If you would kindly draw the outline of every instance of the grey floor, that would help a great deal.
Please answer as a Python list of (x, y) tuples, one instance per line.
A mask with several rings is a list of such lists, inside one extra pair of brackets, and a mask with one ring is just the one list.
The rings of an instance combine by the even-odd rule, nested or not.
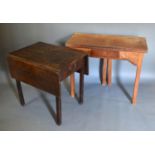
[(27, 85), (23, 85), (23, 89), (25, 98), (27, 104), (25, 107), (21, 107), (15, 90), (14, 83), (13, 85), (9, 82), (5, 76), (1, 76), (1, 81), (5, 81), (0, 83), (0, 130), (66, 130), (122, 130), (155, 130), (155, 83), (150, 82), (142, 83), (140, 85), (139, 94), (137, 100), (137, 105), (133, 106), (130, 102), (130, 96), (132, 93), (133, 84), (129, 84), (125, 83), (124, 85), (114, 84), (110, 88), (101, 86), (97, 78), (95, 82), (87, 82), (87, 77), (85, 84), (85, 92), (84, 103), (83, 105), (79, 105), (76, 99), (69, 96), (68, 89), (66, 89), (67, 84), (68, 80), (62, 83), (62, 126), (57, 126), (54, 121), (53, 116), (52, 109), (55, 109), (55, 100), (54, 96), (48, 94), (40, 91)]

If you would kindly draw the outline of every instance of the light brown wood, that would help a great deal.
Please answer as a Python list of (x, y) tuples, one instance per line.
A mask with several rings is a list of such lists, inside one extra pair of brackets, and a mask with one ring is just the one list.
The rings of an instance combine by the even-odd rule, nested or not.
[[(102, 79), (101, 77), (103, 85), (104, 84), (108, 83), (109, 87), (111, 85), (112, 81), (111, 76), (112, 78), (112, 59), (121, 60), (127, 60), (131, 63), (137, 66), (137, 70), (134, 88), (132, 100), (133, 103), (136, 103), (136, 99), (138, 91), (138, 87), (140, 76), (140, 72), (142, 64), (142, 60), (143, 56), (147, 51), (147, 45), (146, 41), (144, 37), (133, 36), (113, 35), (92, 34), (88, 34), (76, 33), (71, 36), (71, 38), (66, 42), (66, 46), (71, 48), (80, 50), (80, 52), (82, 52), (86, 53), (91, 57), (100, 58), (104, 58), (103, 68)], [(109, 80), (106, 83), (106, 75), (108, 75), (107, 79)]]
[(75, 81), (74, 72), (71, 76), (70, 74), (70, 93), (71, 97), (75, 97)]
[(138, 59), (137, 63), (137, 67), (136, 76), (135, 80), (133, 93), (132, 102), (134, 104), (136, 104), (136, 99), (138, 92), (139, 83), (141, 70), (142, 66), (143, 56), (142, 54)]
[(102, 85), (104, 85), (104, 87), (107, 83), (106, 76), (107, 78), (107, 61), (106, 57), (103, 61), (102, 75)]
[(66, 46), (74, 48), (83, 48), (88, 50), (90, 49), (91, 51), (97, 49), (95, 50), (100, 50), (111, 51), (128, 51), (144, 53), (147, 51), (147, 46), (145, 38), (141, 37), (133, 36), (115, 35), (111, 35), (95, 34), (90, 34), (76, 33), (71, 36), (71, 38), (66, 42)]
[(111, 86), (112, 80), (112, 59), (108, 59), (108, 86)]

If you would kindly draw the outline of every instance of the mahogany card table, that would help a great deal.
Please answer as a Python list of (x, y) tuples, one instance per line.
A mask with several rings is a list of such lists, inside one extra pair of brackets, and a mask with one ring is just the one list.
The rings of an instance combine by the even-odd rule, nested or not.
[(8, 62), (11, 75), (14, 79), (16, 79), (17, 88), (21, 105), (25, 105), (24, 99), (22, 91), (21, 82), (23, 82), (40, 89), (45, 91), (56, 96), (56, 122), (59, 126), (61, 123), (61, 81), (63, 80), (72, 74), (77, 71), (80, 73), (79, 90), (79, 102), (82, 103), (83, 101), (83, 92), (84, 78), (84, 74), (86, 70), (86, 66), (87, 54), (83, 53), (80, 53), (76, 50), (65, 47), (57, 46), (40, 42), (38, 43), (37, 43), (19, 50), (12, 52), (8, 55)]
[[(66, 43), (66, 46), (71, 48), (80, 50), (80, 52), (86, 53), (91, 57), (100, 58), (104, 58), (103, 68), (102, 73), (102, 84), (105, 85), (108, 83), (108, 85), (111, 85), (112, 69), (112, 59), (116, 59), (127, 60), (131, 63), (137, 67), (136, 76), (134, 84), (134, 87), (132, 99), (132, 103), (135, 104), (136, 102), (136, 98), (138, 93), (138, 89), (143, 58), (145, 53), (147, 52), (147, 44), (145, 38), (136, 36), (132, 36), (114, 35), (91, 34), (89, 34), (75, 33), (69, 39)], [(74, 96), (74, 74), (72, 74), (70, 78), (71, 84), (71, 95)], [(108, 75), (107, 77), (105, 76)]]

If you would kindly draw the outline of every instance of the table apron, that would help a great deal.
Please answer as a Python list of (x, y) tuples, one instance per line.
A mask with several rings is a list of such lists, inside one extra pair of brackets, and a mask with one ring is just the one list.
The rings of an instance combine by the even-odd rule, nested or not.
[(83, 67), (84, 73), (84, 74), (88, 74), (88, 56), (86, 56), (81, 59), (75, 62), (74, 63), (64, 67), (63, 71), (61, 73), (60, 78), (61, 82), (63, 80), (75, 72), (80, 72), (80, 71)]
[(92, 51), (90, 56), (92, 57), (101, 58), (113, 59), (120, 60), (127, 60), (131, 62), (132, 64), (137, 65), (138, 62), (141, 57), (143, 57), (144, 53), (136, 52), (119, 51), (118, 52), (116, 51), (107, 51), (109, 52), (103, 51)]

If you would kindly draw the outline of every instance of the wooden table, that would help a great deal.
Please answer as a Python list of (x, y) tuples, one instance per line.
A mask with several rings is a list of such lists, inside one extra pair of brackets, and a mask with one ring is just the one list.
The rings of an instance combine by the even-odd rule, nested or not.
[[(137, 66), (136, 76), (134, 86), (133, 94), (132, 99), (132, 103), (135, 104), (138, 91), (138, 88), (140, 76), (142, 65), (143, 57), (147, 50), (147, 46), (145, 38), (141, 37), (133, 36), (111, 35), (90, 34), (88, 34), (76, 33), (71, 36), (71, 38), (66, 42), (66, 46), (75, 49), (77, 49), (84, 53), (87, 53), (89, 56), (99, 58), (104, 58), (103, 68), (102, 75), (102, 84), (104, 84), (108, 83), (108, 85), (111, 85), (112, 69), (112, 59), (121, 59), (130, 61), (133, 64)], [(74, 73), (71, 77), (71, 95), (74, 96)], [(106, 75), (108, 72), (108, 81), (106, 81)]]
[(81, 53), (80, 53), (76, 50), (65, 47), (60, 47), (40, 42), (24, 48), (11, 53), (8, 56), (8, 61), (9, 67), (12, 77), (16, 79), (17, 86), (21, 105), (25, 105), (22, 89), (20, 81), (24, 82), (47, 92), (56, 96), (56, 121), (59, 126), (61, 123), (61, 81), (76, 71), (80, 71), (80, 75), (79, 102), (82, 103), (83, 101), (83, 92), (84, 78), (83, 74), (85, 71), (85, 62), (87, 58), (87, 54)]

